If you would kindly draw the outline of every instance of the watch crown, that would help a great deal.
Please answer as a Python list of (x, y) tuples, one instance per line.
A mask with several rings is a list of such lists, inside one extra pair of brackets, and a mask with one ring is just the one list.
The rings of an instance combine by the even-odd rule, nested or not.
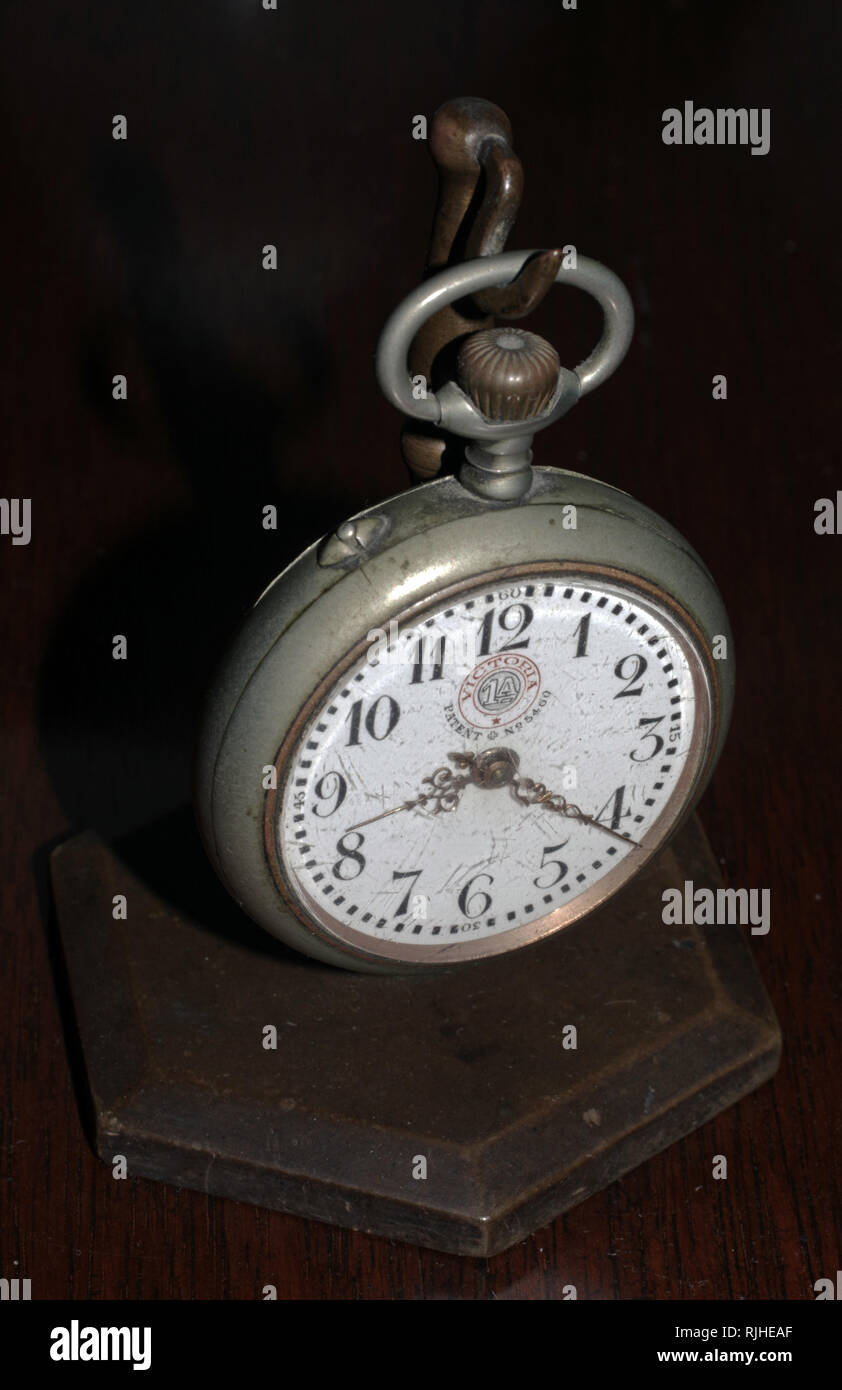
[(559, 358), (554, 348), (540, 336), (518, 328), (496, 327), (472, 334), (463, 343), (457, 358), (457, 381), (486, 419), (497, 421), (527, 420), (541, 414), (548, 406), (556, 389), (560, 368)]

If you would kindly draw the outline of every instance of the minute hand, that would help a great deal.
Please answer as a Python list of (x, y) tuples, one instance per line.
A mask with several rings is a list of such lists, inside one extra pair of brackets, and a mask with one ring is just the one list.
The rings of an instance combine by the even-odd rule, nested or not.
[[(422, 790), (416, 797), (353, 825), (345, 833), (356, 830), (401, 812), (411, 810), (418, 806), (424, 807), (429, 801), (434, 803), (432, 809), (434, 814), (455, 809), (462, 791), (471, 779), (465, 775), (455, 776), (448, 767), (439, 767), (434, 773), (422, 779), (422, 786), (428, 786), (430, 790)], [(450, 754), (451, 759), (461, 766), (469, 766), (469, 755)]]

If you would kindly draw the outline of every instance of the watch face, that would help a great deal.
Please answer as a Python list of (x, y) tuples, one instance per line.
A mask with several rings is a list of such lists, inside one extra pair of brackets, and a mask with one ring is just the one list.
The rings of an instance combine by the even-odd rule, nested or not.
[(709, 748), (713, 714), (708, 673), (696, 642), (672, 605), (604, 573), (534, 572), (479, 581), (369, 635), (315, 696), (278, 756), (278, 788), (266, 794), (264, 830), (267, 857), (279, 890), (300, 919), (323, 939), (370, 957), (430, 965), (487, 956), (527, 944), (572, 922), (617, 890), (658, 849), (688, 802)]

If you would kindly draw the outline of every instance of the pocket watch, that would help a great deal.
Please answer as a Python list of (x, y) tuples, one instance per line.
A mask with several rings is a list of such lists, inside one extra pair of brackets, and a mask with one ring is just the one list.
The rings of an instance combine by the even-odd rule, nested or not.
[(293, 561), (258, 598), (210, 691), (199, 740), (196, 786), (197, 816), (209, 856), (234, 898), (255, 921), (289, 945), (321, 961), (363, 972), (408, 972), (463, 965), (530, 946), (587, 915), (635, 878), (689, 813), (710, 777), (726, 736), (733, 695), (732, 638), (722, 600), (703, 561), (669, 523), (612, 485), (563, 469), (532, 464), (532, 439), (615, 371), (631, 342), (634, 312), (624, 284), (606, 267), (581, 255), (558, 266), (555, 283), (584, 289), (602, 306), (604, 333), (592, 353), (574, 370), (563, 368), (550, 344), (523, 329), (502, 325), (463, 336), (453, 377), (435, 389), (408, 369), (409, 347), (431, 315), (492, 287), (509, 285), (539, 253), (520, 251), (481, 256), (432, 275), (391, 314), (377, 349), (377, 375), (387, 398), (416, 422), (446, 430), (464, 448), (459, 474), (431, 480), (356, 514)]

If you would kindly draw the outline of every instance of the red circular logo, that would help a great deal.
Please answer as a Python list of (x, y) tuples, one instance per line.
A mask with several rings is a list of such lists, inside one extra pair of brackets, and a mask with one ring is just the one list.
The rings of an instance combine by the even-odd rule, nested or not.
[(540, 691), (541, 673), (536, 663), (526, 656), (516, 652), (501, 652), (480, 662), (462, 682), (457, 699), (459, 713), (465, 721), (475, 727), (486, 729), (504, 727), (523, 715), (531, 706)]

